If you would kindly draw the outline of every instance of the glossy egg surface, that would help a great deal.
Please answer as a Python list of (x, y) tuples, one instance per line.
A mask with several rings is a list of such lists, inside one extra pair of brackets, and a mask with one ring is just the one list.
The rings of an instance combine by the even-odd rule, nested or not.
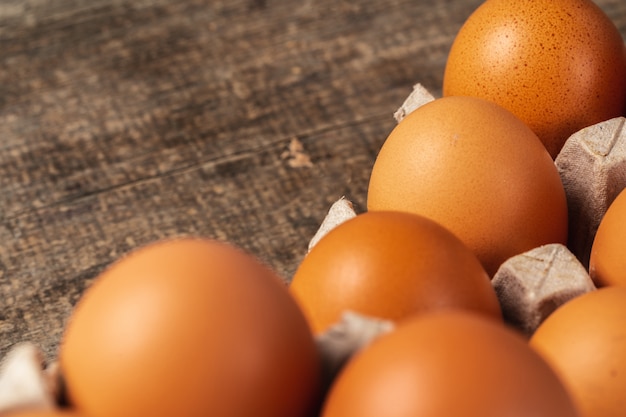
[(444, 308), (468, 308), (500, 320), (501, 316), (499, 304), (489, 278), (474, 254), (446, 229), (425, 217), (403, 212), (383, 212), (363, 213), (341, 224), (324, 236), (304, 259), (293, 277), (290, 289), (302, 307), (315, 332), (321, 332), (340, 319), (342, 313), (348, 310), (375, 317), (397, 321), (415, 313)]
[(623, 416), (626, 405), (624, 390), (626, 386), (626, 288), (619, 286), (612, 286), (599, 289), (575, 298), (563, 305), (551, 314), (538, 328), (530, 340), (531, 346), (544, 356), (557, 372), (570, 390), (584, 417), (614, 417)]
[(590, 275), (594, 282), (597, 286), (618, 285), (626, 286), (626, 190), (622, 190), (610, 205), (602, 219), (597, 231), (592, 245), (590, 257), (589, 268)]
[(457, 311), (446, 311), (418, 316), (402, 323), (392, 332), (380, 337), (360, 352), (349, 362), (332, 387), (321, 417), (421, 417), (444, 416), (486, 417), (518, 416), (523, 417), (578, 417), (571, 399), (553, 371), (539, 355), (530, 348), (522, 337), (502, 325), (478, 315)]
[(66, 382), (68, 399), (73, 407), (91, 417), (161, 416), (284, 417), (306, 416), (317, 399), (319, 364), (313, 337), (303, 315), (282, 281), (274, 272), (250, 255), (231, 245), (206, 239), (185, 238), (155, 243), (135, 251), (115, 263), (101, 274), (83, 296), (70, 319), (60, 348), (60, 364)]

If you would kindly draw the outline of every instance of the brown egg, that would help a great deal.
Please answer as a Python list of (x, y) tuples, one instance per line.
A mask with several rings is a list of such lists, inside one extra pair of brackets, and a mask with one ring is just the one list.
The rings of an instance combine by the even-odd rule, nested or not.
[(273, 272), (250, 255), (230, 245), (209, 240), (187, 238), (154, 243), (138, 250), (120, 260), (98, 277), (79, 302), (67, 326), (60, 349), (60, 364), (66, 383), (69, 402), (79, 411), (93, 417), (181, 416), (260, 417), (286, 417), (305, 416), (318, 398), (319, 360), (313, 337), (304, 317), (282, 281)]
[(555, 159), (568, 136), (585, 127), (624, 114), (626, 98), (626, 50), (620, 32), (599, 7), (589, 0), (487, 0), (467, 20), (457, 35), (450, 52), (444, 74), (443, 91), (445, 96), (457, 95), (481, 97), (496, 102), (511, 111), (532, 128)]
[(482, 99), (467, 97), (447, 97), (436, 100), (417, 109), (400, 122), (391, 133), (383, 145), (373, 167), (368, 190), (367, 203), (369, 210), (401, 210), (426, 216), (438, 222), (456, 234), (477, 256), (491, 277), (502, 263), (510, 257), (548, 243), (565, 243), (567, 239), (567, 205), (564, 189), (553, 161), (535, 134), (511, 113), (497, 105)]
[(552, 370), (539, 355), (530, 348), (522, 337), (500, 324), (477, 315), (458, 311), (447, 311), (418, 316), (402, 323), (392, 332), (382, 336), (353, 357), (331, 387), (321, 417), (421, 417), (444, 416), (485, 417), (517, 416), (540, 417), (578, 417), (570, 397)]
[(530, 343), (555, 369), (571, 392), (584, 417), (623, 417), (626, 409), (626, 288), (615, 286), (600, 289), (580, 296), (566, 303), (549, 316), (540, 326), (531, 338)]
[(610, 206), (602, 219), (597, 231), (592, 247), (590, 257), (589, 271), (592, 279), (597, 286), (616, 285), (626, 286), (626, 252), (624, 251), (626, 240), (626, 190), (622, 190)]
[(294, 275), (290, 288), (309, 320), (314, 331), (319, 333), (340, 319), (342, 313), (348, 309), (365, 315), (397, 321), (415, 313), (444, 308), (459, 308), (470, 309), (500, 320), (501, 314), (497, 298), (488, 276), (474, 255), (450, 232), (431, 220), (414, 214), (398, 212), (367, 212), (342, 223), (323, 237), (305, 258)]

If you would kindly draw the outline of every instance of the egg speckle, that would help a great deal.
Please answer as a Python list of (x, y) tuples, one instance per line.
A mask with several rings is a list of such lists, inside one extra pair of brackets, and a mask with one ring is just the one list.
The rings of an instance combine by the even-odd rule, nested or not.
[(566, 138), (581, 128), (624, 114), (626, 95), (626, 50), (620, 32), (599, 7), (589, 0), (487, 0), (469, 18), (458, 33), (450, 51), (445, 70), (443, 88), (444, 95), (466, 95), (480, 97), (496, 102), (511, 111), (532, 128), (555, 159)]

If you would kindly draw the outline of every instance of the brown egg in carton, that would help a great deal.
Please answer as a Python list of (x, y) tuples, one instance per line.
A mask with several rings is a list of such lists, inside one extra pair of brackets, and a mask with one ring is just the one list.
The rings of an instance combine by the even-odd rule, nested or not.
[[(557, 308), (573, 298), (596, 289), (588, 271), (589, 256), (596, 231), (609, 206), (626, 184), (626, 118), (618, 117), (581, 129), (570, 137), (555, 160), (555, 164), (563, 182), (568, 204), (569, 226), (569, 240), (567, 246), (557, 243), (544, 245), (512, 257), (503, 263), (493, 277), (492, 282), (500, 303), (505, 322), (529, 338), (541, 323)], [(375, 329), (380, 329), (380, 319), (360, 316), (353, 312), (347, 312), (341, 321), (318, 338), (325, 361), (333, 365), (336, 373), (350, 356), (383, 332), (368, 330), (368, 323)], [(331, 207), (309, 246), (309, 250), (332, 228), (357, 215), (350, 201), (341, 196)], [(398, 123), (412, 111), (436, 98), (421, 85), (416, 83), (411, 93), (394, 115)], [(346, 344), (335, 350), (333, 345), (335, 337), (352, 340), (351, 351), (347, 351)], [(386, 329), (393, 329), (393, 324), (388, 321)], [(359, 332), (365, 332), (368, 337), (360, 337)]]
[[(594, 237), (601, 220), (609, 206), (626, 184), (626, 118), (620, 117), (605, 121), (578, 131), (568, 139), (555, 161), (566, 192), (569, 214), (569, 245), (548, 244), (510, 258), (502, 264), (492, 279), (492, 283), (499, 299), (505, 321), (529, 337), (544, 319), (561, 305), (575, 297), (596, 289), (588, 273), (589, 256)], [(26, 341), (17, 345), (0, 361), (0, 416), (22, 409), (52, 409), (60, 407), (63, 402), (62, 377), (57, 362), (45, 363), (40, 348)], [(393, 322), (347, 310), (341, 319), (324, 333), (316, 337), (326, 381), (328, 385), (354, 353), (378, 337), (394, 328)], [(308, 246), (308, 251), (332, 229), (358, 214), (349, 200), (342, 197), (333, 204)], [(436, 99), (418, 83), (394, 116), (398, 123), (414, 109)]]

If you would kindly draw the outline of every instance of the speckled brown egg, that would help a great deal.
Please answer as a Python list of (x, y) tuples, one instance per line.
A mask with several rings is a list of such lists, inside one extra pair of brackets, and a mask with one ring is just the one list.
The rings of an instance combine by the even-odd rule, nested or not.
[(491, 100), (510, 110), (531, 127), (541, 139), (554, 159), (569, 135), (582, 128), (624, 114), (626, 95), (626, 49), (618, 29), (599, 7), (589, 0), (487, 0), (471, 15), (459, 32), (452, 46), (445, 70), (443, 89), (444, 95), (469, 95)]
[(444, 97), (418, 108), (399, 123), (384, 142), (372, 169), (367, 198), (368, 210), (399, 210), (419, 214), (434, 220), (456, 234), (477, 256), (489, 274), (494, 275), (501, 263), (510, 257), (548, 243), (565, 243), (567, 239), (567, 205), (564, 189), (553, 161), (541, 142), (532, 130), (507, 110), (489, 101), (471, 97)]

